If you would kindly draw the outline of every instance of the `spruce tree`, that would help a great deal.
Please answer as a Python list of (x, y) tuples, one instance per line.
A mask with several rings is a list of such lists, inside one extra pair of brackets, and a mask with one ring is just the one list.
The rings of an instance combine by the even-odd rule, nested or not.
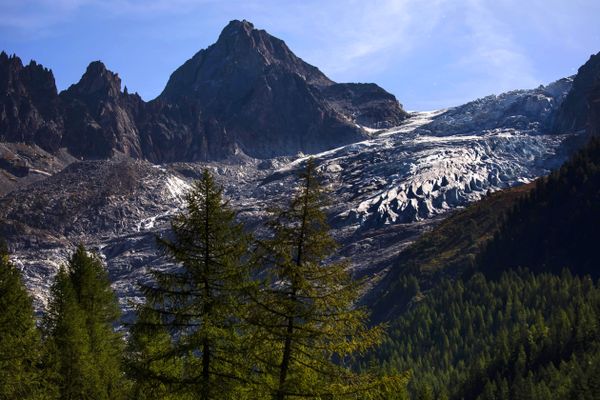
[(383, 327), (368, 328), (368, 313), (362, 308), (355, 307), (361, 288), (360, 283), (352, 278), (346, 263), (329, 261), (337, 245), (330, 234), (324, 211), (326, 197), (316, 172), (314, 162), (309, 160), (301, 177), (301, 183), (288, 208), (277, 213), (268, 225), (273, 233), (271, 238), (260, 242), (257, 252), (259, 269), (256, 274), (264, 276), (260, 289), (252, 295), (255, 306), (249, 318), (255, 328), (254, 341), (265, 345), (255, 347), (257, 392), (263, 391), (265, 395), (276, 400), (292, 398), (380, 398), (388, 391), (401, 393), (406, 382), (403, 376), (381, 378), (369, 373), (356, 373), (351, 369), (356, 357), (379, 343), (383, 337)]
[(40, 352), (40, 338), (36, 328), (31, 300), (21, 280), (20, 272), (9, 260), (9, 256), (5, 245), (0, 242), (0, 383), (0, 399), (22, 399), (41, 398), (44, 385), (38, 367)]
[[(166, 271), (153, 271), (153, 284), (142, 287), (147, 301), (139, 312), (139, 318), (134, 329), (135, 334), (131, 365), (133, 373), (147, 385), (153, 380), (156, 388), (164, 385), (204, 400), (212, 399), (239, 398), (235, 391), (247, 368), (240, 356), (240, 333), (242, 304), (241, 293), (249, 281), (242, 259), (247, 250), (248, 238), (240, 224), (235, 221), (235, 213), (223, 198), (222, 191), (206, 169), (200, 180), (193, 183), (191, 190), (186, 196), (186, 209), (172, 220), (172, 238), (160, 238), (159, 243), (171, 259), (177, 263), (177, 267)], [(170, 335), (170, 342), (165, 341), (165, 332)]]

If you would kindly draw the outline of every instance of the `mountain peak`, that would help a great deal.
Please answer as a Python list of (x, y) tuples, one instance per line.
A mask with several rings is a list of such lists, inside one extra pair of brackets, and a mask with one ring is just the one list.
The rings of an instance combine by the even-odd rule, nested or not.
[(216, 43), (198, 52), (172, 74), (164, 90), (159, 97), (160, 102), (179, 106), (183, 108), (198, 107), (206, 118), (219, 122), (219, 128), (234, 139), (244, 153), (253, 157), (264, 158), (299, 152), (316, 152), (366, 138), (366, 133), (356, 124), (363, 124), (379, 128), (396, 125), (407, 116), (395, 98), (375, 85), (337, 85), (316, 67), (307, 63), (293, 53), (284, 41), (244, 20), (233, 20), (226, 25)]
[(248, 34), (255, 29), (253, 24), (246, 20), (231, 20), (228, 24), (222, 31), (220, 36), (226, 36), (243, 33)]
[(109, 72), (105, 65), (102, 61), (98, 60), (96, 61), (91, 61), (86, 70), (85, 74), (98, 74), (96, 75), (104, 74), (108, 72)]
[(252, 90), (251, 85), (261, 80), (271, 71), (276, 70), (282, 73), (297, 76), (312, 86), (324, 87), (334, 83), (315, 67), (306, 63), (295, 55), (282, 40), (271, 35), (265, 30), (256, 29), (253, 24), (246, 20), (232, 20), (225, 27), (214, 44), (196, 54), (172, 74), (163, 92), (159, 97), (164, 100), (171, 101), (182, 96), (198, 99), (203, 103), (219, 103), (212, 100), (224, 95), (243, 97)]
[(112, 97), (118, 97), (121, 91), (121, 80), (117, 73), (115, 73), (107, 69), (105, 65), (100, 61), (93, 61), (88, 66), (80, 81), (67, 89), (67, 92), (75, 92), (81, 95), (105, 96)]

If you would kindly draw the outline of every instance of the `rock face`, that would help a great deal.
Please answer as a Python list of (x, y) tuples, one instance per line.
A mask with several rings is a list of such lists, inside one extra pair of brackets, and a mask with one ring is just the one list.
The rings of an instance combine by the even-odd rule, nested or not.
[(58, 95), (52, 72), (33, 62), (25, 67), (17, 57), (0, 56), (0, 141), (32, 143), (52, 152), (64, 146), (76, 158), (93, 159), (109, 158), (119, 154), (155, 162), (219, 160), (240, 153), (259, 158), (317, 152), (367, 138), (367, 132), (357, 124), (373, 128), (387, 127), (399, 124), (407, 116), (394, 96), (373, 84), (335, 84), (315, 67), (306, 63), (292, 53), (285, 43), (246, 21), (232, 21), (224, 29), (215, 44), (199, 52), (173, 73), (163, 92), (156, 100), (146, 103), (137, 95), (121, 91), (121, 79), (98, 61), (91, 63), (79, 82)]
[(8, 56), (4, 51), (0, 55), (0, 142), (22, 142), (31, 144), (35, 143), (46, 150), (51, 151), (57, 150), (60, 146), (63, 128), (61, 107), (53, 75), (51, 71), (32, 61), (29, 65), (24, 66), (19, 58), (15, 56)]
[[(385, 127), (399, 124), (407, 116), (393, 95), (374, 85), (335, 84), (315, 67), (306, 63), (292, 53), (285, 43), (262, 30), (257, 30), (248, 21), (231, 21), (222, 32), (215, 44), (199, 52), (173, 73), (158, 100), (179, 106), (193, 104), (203, 111), (205, 117), (219, 127), (248, 155), (259, 158), (293, 154), (299, 152), (312, 153), (366, 138), (365, 132), (355, 125), (357, 123), (373, 127)], [(210, 147), (210, 136), (207, 140)]]
[(60, 94), (64, 107), (65, 130), (63, 136), (62, 144), (70, 150), (74, 156), (89, 158), (108, 158), (116, 151), (135, 158), (142, 158), (143, 154), (140, 142), (140, 136), (136, 123), (136, 117), (144, 103), (138, 95), (131, 95), (121, 92), (121, 81), (117, 74), (107, 70), (103, 63), (97, 61), (91, 63), (79, 82), (71, 86)]
[(590, 135), (600, 136), (600, 76), (596, 81), (596, 82), (589, 96), (588, 101), (589, 106), (588, 117), (588, 121), (587, 130)]
[(553, 124), (553, 131), (557, 133), (562, 133), (576, 131), (580, 131), (586, 129), (589, 119), (588, 111), (589, 109), (589, 100), (596, 82), (600, 79), (600, 53), (592, 55), (586, 63), (578, 69), (578, 72), (573, 81), (573, 87), (557, 112)]

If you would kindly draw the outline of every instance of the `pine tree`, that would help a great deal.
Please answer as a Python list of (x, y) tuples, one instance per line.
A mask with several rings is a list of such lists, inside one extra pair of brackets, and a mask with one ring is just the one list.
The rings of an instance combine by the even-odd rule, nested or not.
[(119, 399), (125, 397), (127, 386), (122, 369), (121, 362), (124, 343), (120, 335), (114, 332), (114, 325), (121, 314), (106, 272), (98, 258), (94, 255), (88, 254), (83, 246), (79, 246), (69, 261), (68, 265), (59, 272), (52, 288), (52, 298), (45, 321), (45, 329), (47, 333), (46, 348), (46, 360), (58, 385), (61, 398)]
[(319, 183), (313, 160), (309, 160), (305, 171), (301, 176), (301, 184), (288, 209), (279, 211), (268, 225), (273, 233), (272, 238), (261, 242), (257, 251), (260, 269), (257, 273), (265, 275), (260, 289), (252, 297), (256, 305), (250, 319), (255, 328), (255, 341), (266, 345), (256, 347), (257, 378), (260, 382), (255, 391), (264, 390), (269, 397), (280, 400), (296, 397), (311, 398), (368, 398), (380, 396), (387, 390), (401, 390), (404, 383), (403, 377), (379, 378), (372, 374), (354, 373), (350, 367), (354, 355), (360, 354), (382, 341), (383, 327), (367, 328), (368, 313), (363, 309), (354, 307), (360, 291), (359, 283), (353, 280), (345, 262), (328, 262), (336, 246), (330, 234), (323, 208), (327, 199)]
[(5, 244), (0, 244), (0, 383), (0, 399), (28, 399), (41, 397), (44, 385), (38, 366), (40, 354), (40, 339), (36, 328), (31, 300), (22, 282), (19, 270), (10, 262)]
[[(240, 335), (242, 302), (241, 295), (249, 279), (241, 261), (247, 250), (248, 238), (240, 224), (235, 221), (235, 213), (223, 199), (222, 190), (209, 172), (205, 170), (201, 179), (193, 184), (191, 191), (186, 195), (186, 209), (172, 221), (172, 238), (160, 238), (159, 243), (178, 267), (165, 271), (153, 273), (154, 283), (143, 287), (147, 302), (140, 310), (131, 362), (133, 373), (145, 384), (153, 380), (156, 386), (165, 385), (179, 391), (197, 395), (201, 399), (214, 399), (237, 398), (235, 391), (247, 368), (240, 356)], [(165, 333), (170, 335), (170, 343), (166, 340)]]

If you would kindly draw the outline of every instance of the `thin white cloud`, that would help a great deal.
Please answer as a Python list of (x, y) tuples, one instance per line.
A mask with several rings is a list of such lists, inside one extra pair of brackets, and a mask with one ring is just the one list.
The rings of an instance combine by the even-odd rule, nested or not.
[(58, 0), (54, 1), (46, 0), (5, 0), (0, 3), (0, 26), (19, 29), (27, 31), (37, 31), (42, 29), (46, 29), (66, 19), (76, 10), (89, 1), (87, 0)]
[(536, 77), (534, 65), (524, 50), (520, 48), (508, 27), (487, 8), (485, 2), (480, 0), (467, 0), (465, 4), (465, 23), (470, 32), (468, 39), (469, 44), (468, 50), (458, 61), (454, 66), (469, 72), (467, 76), (476, 77), (468, 83), (471, 87), (478, 86), (496, 92), (534, 86), (540, 83)]
[(367, 71), (371, 73), (388, 68), (392, 59), (400, 54), (405, 54), (417, 47), (420, 38), (425, 37), (431, 32), (439, 21), (442, 14), (442, 0), (430, 0), (425, 8), (419, 0), (380, 0), (367, 2), (352, 0), (334, 2), (316, 2), (310, 1), (283, 9), (276, 10), (277, 15), (271, 15), (270, 20), (277, 30), (290, 32), (293, 36), (302, 36), (310, 41), (312, 45), (299, 49), (308, 61), (317, 65), (327, 73), (345, 77), (356, 76)]
[(0, 3), (0, 26), (16, 28), (34, 33), (39, 30), (47, 30), (73, 17), (77, 12), (86, 7), (95, 9), (99, 12), (98, 17), (122, 17), (131, 18), (158, 17), (169, 15), (183, 14), (207, 6), (211, 3), (217, 3), (217, 0), (5, 0)]

